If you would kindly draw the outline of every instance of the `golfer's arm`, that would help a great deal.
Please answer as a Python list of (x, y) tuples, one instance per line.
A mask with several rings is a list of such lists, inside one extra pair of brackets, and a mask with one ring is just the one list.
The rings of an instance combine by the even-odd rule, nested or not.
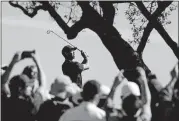
[(85, 70), (89, 69), (89, 66), (88, 59), (89, 58), (85, 57), (81, 64), (83, 65), (83, 70)]

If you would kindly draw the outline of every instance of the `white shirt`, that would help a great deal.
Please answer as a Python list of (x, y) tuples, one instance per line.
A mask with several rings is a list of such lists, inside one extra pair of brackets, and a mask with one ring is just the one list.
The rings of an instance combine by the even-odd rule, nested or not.
[(105, 111), (99, 108), (95, 105), (92, 103), (88, 102), (84, 102), (82, 103), (78, 106), (74, 108), (67, 110), (61, 117), (59, 121), (105, 121), (106, 114)]

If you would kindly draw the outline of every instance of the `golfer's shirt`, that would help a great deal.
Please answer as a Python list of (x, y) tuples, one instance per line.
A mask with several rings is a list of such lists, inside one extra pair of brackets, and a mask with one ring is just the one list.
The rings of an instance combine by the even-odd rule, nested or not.
[(95, 105), (89, 102), (83, 102), (81, 105), (71, 109), (67, 110), (62, 116), (59, 121), (105, 121), (106, 119), (105, 120), (106, 115), (105, 111), (99, 108)]
[(72, 81), (72, 82), (76, 83), (79, 87), (82, 87), (82, 78), (81, 73), (84, 69), (82, 64), (80, 63), (67, 60), (66, 59), (62, 66), (62, 68), (63, 74), (69, 76)]

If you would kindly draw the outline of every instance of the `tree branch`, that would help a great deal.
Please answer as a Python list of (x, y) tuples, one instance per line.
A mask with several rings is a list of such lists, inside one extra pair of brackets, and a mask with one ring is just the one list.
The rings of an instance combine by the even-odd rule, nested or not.
[(69, 27), (65, 22), (56, 11), (49, 3), (48, 1), (41, 1), (41, 2), (43, 5), (47, 10), (51, 16), (57, 23), (64, 31), (66, 33), (66, 35), (69, 29)]
[(25, 14), (30, 17), (32, 18), (37, 14), (38, 10), (42, 9), (43, 10), (47, 10), (42, 6), (38, 6), (34, 8), (32, 13), (30, 13), (20, 5), (19, 5), (17, 1), (16, 3), (18, 4), (14, 4), (13, 1), (9, 1), (9, 4), (14, 7), (21, 9), (24, 13)]
[(152, 16), (145, 7), (143, 3), (138, 1), (139, 2), (136, 2), (137, 5), (139, 9), (146, 18), (151, 22), (153, 26), (163, 38), (168, 45), (173, 51), (176, 57), (179, 59), (179, 49), (177, 47), (177, 43), (173, 41), (171, 37), (168, 34), (163, 27), (157, 20), (156, 16), (160, 15), (160, 13), (159, 12), (163, 10), (166, 10), (164, 9), (172, 3), (170, 2), (166, 2), (162, 3), (162, 5), (161, 4), (161, 2), (159, 6), (162, 6), (164, 7), (158, 7), (161, 9), (156, 10), (155, 14), (152, 14)]
[(41, 2), (45, 7), (51, 16), (52, 16), (59, 26), (60, 26), (67, 36), (68, 39), (74, 39), (81, 30), (85, 28), (84, 23), (83, 17), (82, 15), (81, 19), (77, 22), (71, 27), (70, 28), (67, 24), (56, 11), (49, 3), (48, 1), (41, 1)]
[(99, 1), (100, 7), (102, 8), (103, 12), (103, 18), (108, 24), (113, 25), (114, 18), (115, 14), (115, 9), (112, 3), (113, 2), (107, 1)]
[[(140, 55), (142, 58), (142, 53), (146, 45), (148, 38), (150, 34), (153, 29), (153, 27), (151, 21), (149, 21), (149, 22), (144, 30), (143, 35), (141, 39), (141, 41), (137, 49), (137, 51)], [(150, 12), (144, 11), (146, 15), (147, 14), (151, 16), (150, 17), (149, 19), (153, 18), (152, 17), (156, 19), (160, 16), (163, 11), (171, 4), (171, 2), (167, 2), (167, 4), (161, 5), (164, 3), (159, 2), (159, 4), (160, 4), (156, 10), (152, 15), (148, 14)]]
[(153, 30), (153, 25), (152, 27), (151, 22), (149, 22), (144, 30), (143, 35), (140, 42), (139, 47), (138, 45), (137, 51), (142, 58), (142, 54), (147, 42), (148, 38), (149, 37), (152, 30)]
[(69, 18), (66, 24), (68, 24), (71, 19), (72, 9), (72, 8), (70, 8), (71, 10), (70, 11)]

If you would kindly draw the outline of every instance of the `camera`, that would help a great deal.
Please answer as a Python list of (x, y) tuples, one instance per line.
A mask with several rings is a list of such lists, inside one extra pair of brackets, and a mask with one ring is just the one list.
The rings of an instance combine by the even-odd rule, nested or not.
[(23, 51), (21, 55), (21, 59), (29, 58), (32, 57), (32, 54), (35, 54), (35, 50), (31, 50), (33, 51)]

